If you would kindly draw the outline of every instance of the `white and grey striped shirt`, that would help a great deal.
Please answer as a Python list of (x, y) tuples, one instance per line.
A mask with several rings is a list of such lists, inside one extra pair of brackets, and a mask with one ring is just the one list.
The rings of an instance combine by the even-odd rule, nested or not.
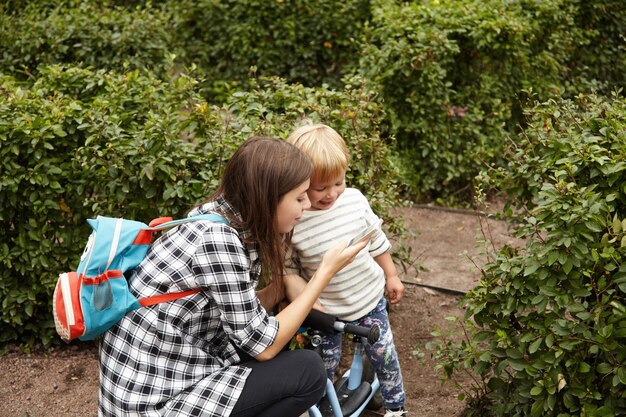
[[(308, 280), (312, 277), (327, 250), (342, 240), (347, 242), (360, 231), (380, 220), (372, 210), (365, 196), (358, 189), (346, 188), (331, 208), (326, 210), (310, 210), (304, 212), (301, 220), (295, 227), (286, 263), (286, 273), (299, 275)], [(373, 258), (390, 250), (392, 245), (380, 229), (373, 236), (369, 244), (369, 248), (360, 252), (352, 263), (335, 275), (319, 298), (327, 313), (344, 320), (352, 321), (364, 316), (373, 310), (384, 294), (385, 282), (384, 272)]]

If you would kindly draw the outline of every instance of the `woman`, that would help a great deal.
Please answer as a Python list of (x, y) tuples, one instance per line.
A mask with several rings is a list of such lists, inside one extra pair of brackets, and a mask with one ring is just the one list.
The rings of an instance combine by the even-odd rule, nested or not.
[[(352, 261), (368, 241), (362, 241), (348, 247), (343, 242), (331, 249), (324, 257), (317, 272), (299, 296), (274, 317), (266, 313), (289, 290), (289, 281), (282, 281), (285, 240), (310, 204), (306, 193), (312, 168), (309, 159), (295, 147), (276, 138), (250, 138), (236, 152), (227, 165), (220, 185), (214, 195), (189, 214), (219, 213), (228, 220), (229, 225), (200, 221), (186, 223), (166, 233), (154, 243), (144, 261), (134, 270), (129, 280), (131, 291), (140, 296), (202, 288), (200, 292), (178, 300), (140, 309), (130, 313), (103, 336), (100, 349), (100, 376), (99, 415), (120, 417), (130, 415), (153, 416), (298, 416), (322, 397), (326, 379), (321, 358), (312, 351), (283, 351), (284, 347), (295, 333), (322, 291), (335, 273)], [(257, 294), (256, 287), (262, 271), (265, 277), (271, 277), (269, 285)]]

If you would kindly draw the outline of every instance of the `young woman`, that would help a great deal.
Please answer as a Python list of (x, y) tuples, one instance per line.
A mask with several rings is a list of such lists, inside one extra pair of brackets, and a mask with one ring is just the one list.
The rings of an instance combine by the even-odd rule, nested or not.
[[(145, 259), (133, 272), (129, 279), (130, 289), (139, 297), (198, 288), (202, 291), (178, 300), (143, 308), (130, 313), (103, 336), (100, 348), (100, 373), (99, 416), (298, 416), (322, 397), (326, 376), (321, 358), (312, 351), (283, 351), (284, 347), (295, 333), (314, 303), (335, 273), (351, 262), (368, 241), (359, 242), (348, 247), (343, 242), (331, 249), (324, 257), (315, 275), (296, 299), (274, 317), (267, 313), (289, 290), (289, 281), (282, 281), (285, 245), (293, 228), (310, 204), (306, 193), (312, 168), (309, 159), (295, 147), (281, 140), (257, 137), (249, 139), (237, 151), (227, 165), (219, 188), (211, 198), (191, 211), (190, 215), (216, 213), (228, 219), (228, 225), (203, 221), (189, 222), (171, 230), (155, 241)], [(256, 288), (261, 274), (271, 283), (258, 293)]]

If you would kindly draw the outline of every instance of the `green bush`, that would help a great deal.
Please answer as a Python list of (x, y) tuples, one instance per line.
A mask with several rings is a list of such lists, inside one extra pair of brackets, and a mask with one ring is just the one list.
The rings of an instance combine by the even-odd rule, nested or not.
[[(225, 162), (242, 141), (253, 135), (270, 135), (284, 137), (294, 128), (298, 119), (305, 116), (331, 124), (343, 134), (350, 145), (354, 160), (350, 173), (350, 183), (361, 186), (384, 216), (391, 217), (387, 209), (398, 204), (394, 172), (388, 158), (393, 142), (381, 140), (378, 128), (383, 116), (370, 94), (357, 80), (343, 91), (308, 88), (274, 79), (250, 87), (250, 91), (234, 94), (224, 106), (209, 105), (197, 93), (198, 81), (186, 75), (161, 81), (136, 71), (122, 73), (73, 67), (40, 67), (40, 78), (31, 86), (5, 76), (0, 79), (0, 153), (3, 166), (0, 182), (0, 295), (2, 299), (0, 345), (14, 343), (51, 345), (59, 343), (52, 325), (51, 294), (58, 274), (75, 268), (90, 231), (85, 220), (99, 214), (147, 221), (165, 215), (180, 217), (193, 205), (202, 200), (216, 187)], [(401, 231), (401, 225), (390, 220), (392, 234)]]
[[(474, 176), (487, 165), (502, 165), (502, 147), (525, 123), (522, 112), (530, 91), (544, 100), (569, 88), (572, 92), (594, 83), (590, 80), (582, 84), (581, 73), (574, 60), (581, 57), (580, 52), (593, 34), (586, 32), (589, 27), (606, 34), (605, 43), (615, 44), (605, 57), (607, 63), (623, 63), (623, 36), (617, 34), (617, 28), (626, 29), (621, 23), (626, 13), (614, 6), (616, 23), (602, 32), (601, 24), (607, 19), (606, 15), (583, 28), (576, 25), (576, 17), (588, 14), (582, 2), (557, 0), (543, 1), (454, 1), (444, 1), (399, 3), (395, 2), (379, 2), (364, 36), (363, 56), (358, 68), (365, 77), (375, 83), (385, 107), (392, 132), (397, 136), (399, 151), (403, 157), (407, 179), (419, 199), (430, 200), (441, 197), (449, 202), (470, 201)], [(597, 71), (584, 75), (602, 77), (601, 69), (594, 67)], [(593, 65), (591, 55), (585, 54), (587, 65)], [(605, 56), (594, 49), (595, 57)]]
[(437, 200), (451, 204), (471, 202), (474, 177), (485, 165), (502, 165), (501, 148), (525, 121), (521, 113), (530, 92), (543, 100), (555, 94), (571, 95), (592, 89), (606, 93), (625, 84), (626, 44), (626, 10), (620, 0), (589, 2), (578, 0), (558, 0), (389, 2), (365, 0), (333, 2), (175, 0), (97, 1), (10, 1), (0, 4), (0, 72), (24, 79), (36, 80), (38, 65), (71, 63), (94, 69), (147, 70), (161, 78), (196, 67), (199, 92), (213, 103), (222, 103), (236, 90), (246, 87), (249, 77), (276, 76), (308, 86), (342, 87), (344, 77), (358, 72), (371, 83), (385, 109), (384, 134), (396, 136), (403, 178), (417, 200)]
[(221, 80), (245, 82), (251, 72), (263, 76), (279, 76), (285, 79), (311, 86), (327, 83), (336, 87), (340, 85), (340, 80), (358, 60), (358, 46), (355, 41), (360, 35), (363, 25), (370, 17), (370, 0), (333, 1), (329, 2), (280, 0), (276, 1), (251, 0), (241, 1), (185, 0), (169, 2), (166, 7), (176, 11), (172, 13), (177, 17), (176, 29), (182, 49), (186, 50), (190, 62), (197, 64), (209, 82)]
[(10, 3), (0, 7), (0, 72), (23, 78), (37, 78), (36, 72), (38, 65), (61, 64), (80, 64), (101, 69), (147, 68), (162, 75), (169, 66), (167, 57), (172, 53), (181, 52), (172, 50), (171, 20), (168, 13), (151, 5), (139, 6), (132, 8), (113, 5), (107, 1), (102, 2), (72, 0), (64, 2), (20, 2), (20, 8)]
[(623, 178), (626, 167), (626, 100), (617, 96), (610, 100), (581, 95), (574, 100), (549, 101), (536, 106), (529, 114), (529, 126), (516, 146), (511, 146), (508, 166), (488, 176), (489, 180), (517, 199), (510, 205), (525, 209), (519, 217), (518, 235), (527, 242), (523, 249), (503, 248), (485, 268), (481, 283), (466, 296), (466, 339), (461, 342), (434, 343), (436, 353), (447, 376), (463, 371), (472, 371), (480, 382), (475, 387), (484, 407), (494, 416), (613, 416), (626, 414), (626, 305), (623, 300), (626, 289), (626, 200)]
[(38, 65), (78, 63), (98, 69), (148, 69), (162, 77), (168, 68), (168, 55), (176, 55), (180, 67), (198, 66), (204, 85), (210, 89), (204, 94), (216, 96), (213, 100), (223, 100), (227, 94), (222, 91), (222, 84), (234, 82), (244, 85), (251, 73), (260, 76), (279, 76), (291, 81), (312, 85), (328, 84), (338, 87), (343, 76), (351, 71), (358, 60), (358, 39), (364, 24), (370, 17), (369, 0), (351, 0), (346, 2), (234, 1), (146, 1), (124, 2), (109, 0), (103, 2), (72, 0), (63, 3), (44, 1), (9, 2), (0, 7), (0, 71), (22, 77), (35, 76)]
[(44, 345), (50, 344), (53, 331), (50, 311), (50, 294), (58, 273), (74, 268), (88, 233), (84, 220), (98, 213), (148, 219), (163, 213), (181, 215), (185, 208), (206, 194), (207, 184), (202, 181), (212, 177), (206, 167), (211, 160), (196, 144), (184, 140), (185, 121), (180, 114), (190, 100), (197, 100), (190, 91), (194, 84), (187, 78), (181, 78), (166, 84), (133, 72), (122, 74), (63, 67), (42, 68), (41, 77), (31, 86), (25, 86), (7, 77), (2, 78), (0, 115), (0, 149), (3, 165), (0, 187), (1, 255), (0, 296), (2, 300), (2, 327), (0, 343), (19, 341), (29, 345), (40, 339)]
[(593, 89), (606, 95), (610, 95), (616, 88), (626, 89), (626, 72), (622, 69), (626, 68), (626, 9), (622, 0), (587, 1), (580, 0), (572, 2), (578, 7), (574, 20), (575, 26), (581, 30), (584, 37), (573, 52), (566, 65), (570, 76), (568, 81), (569, 89), (575, 93), (579, 91)]

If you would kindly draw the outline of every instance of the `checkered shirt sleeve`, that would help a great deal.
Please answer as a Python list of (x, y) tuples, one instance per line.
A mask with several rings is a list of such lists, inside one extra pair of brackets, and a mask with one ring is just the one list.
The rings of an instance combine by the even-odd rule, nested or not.
[(278, 322), (264, 311), (255, 295), (260, 271), (260, 264), (255, 247), (243, 244), (238, 231), (227, 225), (199, 221), (184, 224), (166, 233), (153, 244), (146, 258), (134, 271), (129, 279), (131, 291), (140, 297), (201, 287), (201, 292), (181, 299), (140, 309), (130, 313), (102, 337), (100, 352), (100, 377), (99, 416), (228, 416), (240, 395), (250, 370), (237, 365), (239, 359), (234, 346), (255, 357), (274, 341), (278, 330)]

